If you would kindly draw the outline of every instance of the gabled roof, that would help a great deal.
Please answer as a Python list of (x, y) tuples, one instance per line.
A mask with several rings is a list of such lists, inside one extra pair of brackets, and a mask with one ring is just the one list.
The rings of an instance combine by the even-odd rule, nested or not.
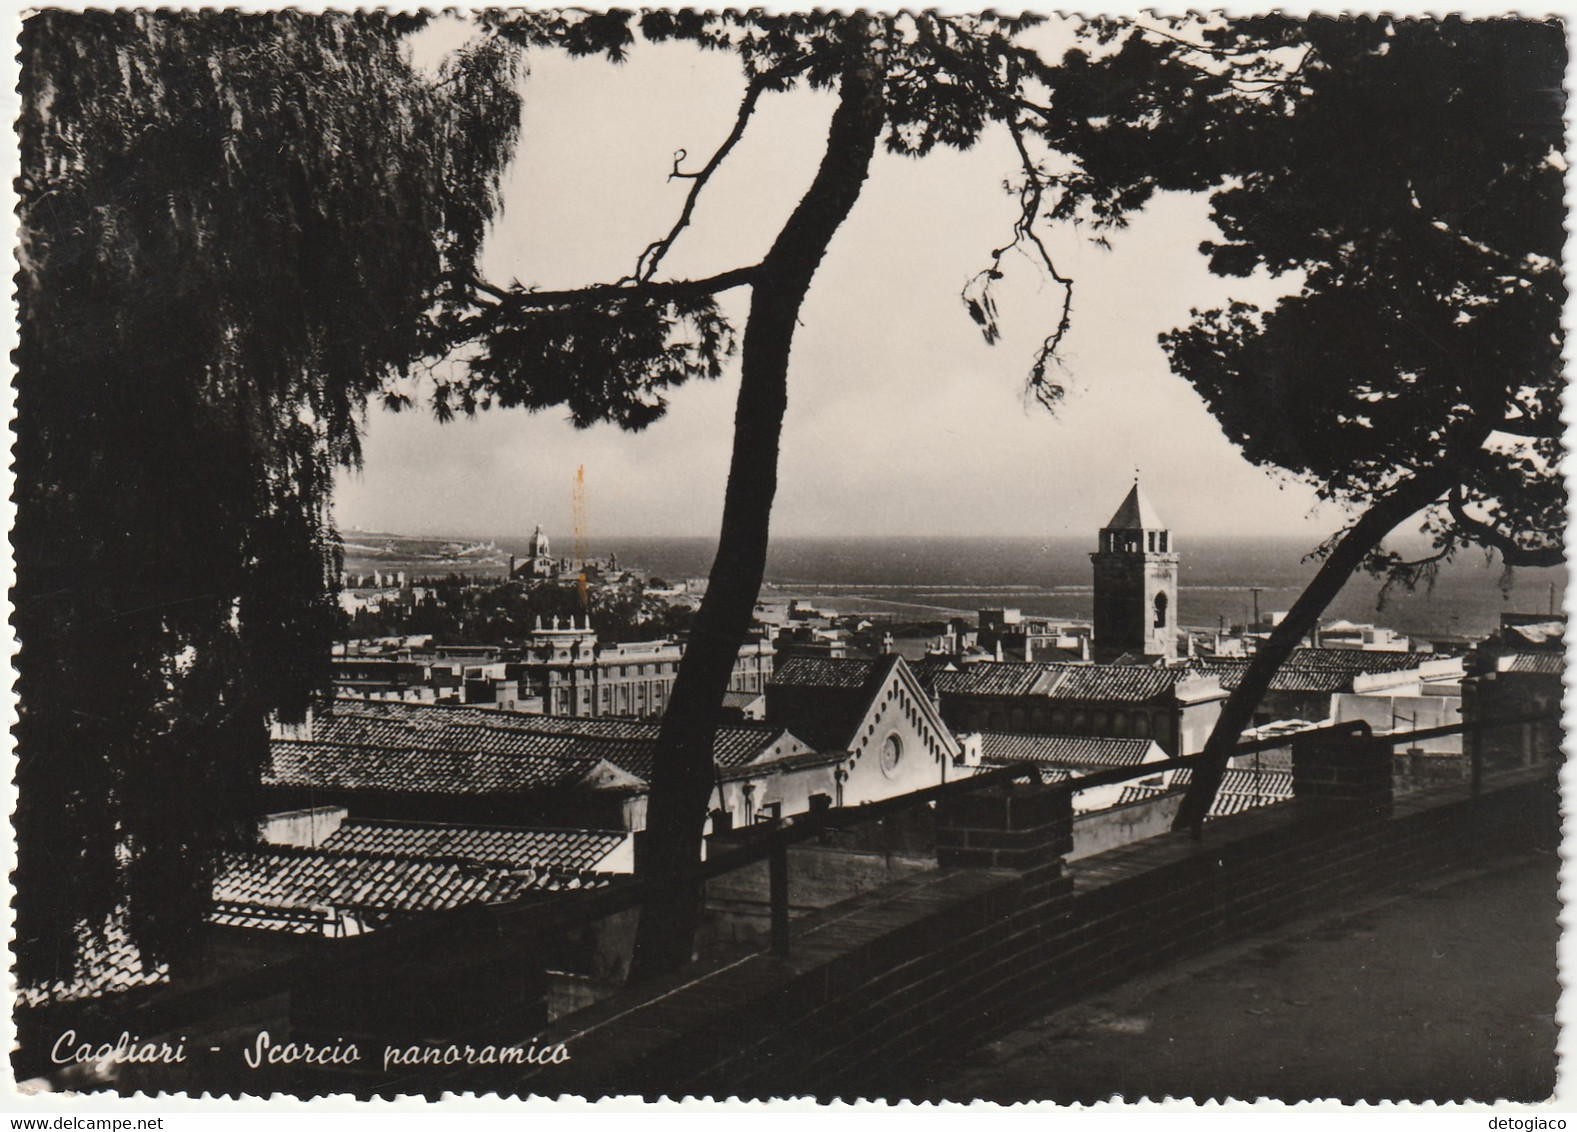
[(70, 982), (60, 980), (44, 985), (18, 986), (17, 1003), (25, 1008), (118, 995), (137, 988), (170, 981), (167, 964), (145, 966), (141, 954), (119, 921), (111, 919), (103, 940), (93, 937), (84, 942), (78, 961), (78, 972)]
[(1531, 623), (1502, 625), (1502, 635), (1506, 637), (1517, 636), (1530, 643), (1559, 645), (1565, 634), (1566, 624), (1565, 617)]
[(961, 666), (955, 670), (941, 670), (930, 673), (931, 684), (937, 694), (1009, 696), (1023, 696), (1042, 692), (1051, 666), (1047, 664), (987, 661)]
[(1056, 700), (1122, 702), (1147, 702), (1170, 695), (1188, 672), (1178, 668), (1158, 668), (1146, 666), (1074, 664), (1037, 664), (1002, 662), (985, 662), (962, 666), (957, 672), (939, 671), (932, 676), (932, 683), (938, 695), (1035, 696)]
[[(1255, 771), (1247, 769), (1227, 769), (1224, 773), (1220, 789), (1213, 800), (1207, 817), (1226, 817), (1251, 809), (1287, 801), (1293, 797), (1292, 776), (1288, 771)], [(1116, 804), (1121, 805), (1154, 798), (1183, 789), (1190, 782), (1191, 770), (1184, 768), (1173, 773), (1169, 785), (1130, 784), (1124, 787)]]
[[(767, 687), (767, 714), (770, 722), (798, 733), (819, 750), (847, 749), (878, 691), (896, 666), (904, 663), (898, 655), (890, 654), (871, 660), (793, 657), (776, 670)], [(792, 693), (792, 699), (785, 704), (784, 693)]]
[(1069, 665), (1053, 665), (1053, 682), (1046, 693), (1051, 699), (1141, 702), (1152, 700), (1172, 694), (1180, 674), (1170, 669), (1116, 665)]
[(1018, 733), (982, 732), (981, 737), (981, 762), (996, 765), (1024, 762), (1072, 767), (1103, 768), (1139, 765), (1155, 748), (1153, 741), (1148, 739)]
[[(1293, 798), (1293, 777), (1291, 771), (1279, 770), (1256, 770), (1245, 768), (1228, 768), (1223, 771), (1218, 794), (1247, 794), (1279, 799)], [(1191, 770), (1185, 767), (1174, 772), (1171, 781), (1172, 787), (1187, 786), (1191, 780)]]
[[(1269, 691), (1326, 693), (1352, 690), (1354, 676), (1391, 673), (1414, 669), (1431, 658), (1425, 655), (1384, 651), (1301, 647), (1294, 650), (1272, 680)], [(1217, 676), (1223, 689), (1234, 691), (1251, 661), (1247, 657), (1195, 657), (1188, 660), (1187, 667), (1195, 671)]]
[(471, 903), (509, 901), (534, 891), (587, 886), (592, 878), (565, 879), (534, 870), (512, 871), (455, 859), (326, 852), (275, 847), (265, 850), (226, 854), (213, 883), (213, 899), (222, 912), (235, 916), (248, 910), (305, 913), (322, 910), (382, 913), (439, 912)]
[(896, 680), (906, 686), (926, 727), (933, 731), (949, 757), (958, 754), (957, 740), (947, 728), (930, 697), (930, 693), (900, 654), (892, 653), (868, 660), (813, 658), (793, 658), (779, 668), (767, 685), (767, 713), (770, 721), (804, 737), (819, 750), (852, 750), (871, 713), (878, 710), (878, 696)]
[(316, 848), (323, 852), (454, 858), (516, 870), (527, 869), (556, 872), (588, 872), (628, 840), (629, 834), (621, 831), (525, 829), (459, 826), (420, 822), (402, 822), (361, 819), (346, 821)]
[(1516, 654), (1512, 659), (1506, 671), (1518, 674), (1534, 674), (1561, 675), (1564, 670), (1565, 658), (1563, 654), (1554, 652)]
[(482, 752), (275, 740), (270, 743), (270, 758), (261, 778), (265, 786), (461, 795), (508, 793), (544, 788), (577, 787), (591, 777), (603, 762), (584, 749), (585, 740), (565, 737), (561, 753), (526, 756)]
[[(609, 718), (584, 718), (381, 701), (339, 699), (331, 712), (313, 720), (313, 735), (318, 741), (452, 751), (484, 751), (492, 753), (602, 758), (643, 779), (649, 778), (652, 754), (661, 726), (658, 721)], [(780, 748), (784, 754), (807, 750), (804, 744), (782, 727), (760, 722), (737, 722), (718, 727), (714, 740), (714, 760), (724, 767), (760, 760)]]
[(1123, 502), (1103, 529), (1110, 530), (1163, 530), (1167, 527), (1144, 494), (1137, 479)]
[(787, 659), (777, 667), (769, 681), (769, 685), (784, 687), (803, 687), (854, 690), (863, 688), (870, 679), (879, 662), (876, 660), (795, 656)]

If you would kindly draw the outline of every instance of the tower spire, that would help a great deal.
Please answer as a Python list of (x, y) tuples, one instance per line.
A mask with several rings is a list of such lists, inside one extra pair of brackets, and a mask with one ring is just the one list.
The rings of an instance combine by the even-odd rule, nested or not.
[(1175, 659), (1178, 557), (1168, 528), (1142, 490), (1136, 465), (1134, 482), (1118, 509), (1101, 531), (1097, 551), (1091, 556), (1094, 569), (1094, 639), (1097, 660), (1108, 661), (1123, 656)]

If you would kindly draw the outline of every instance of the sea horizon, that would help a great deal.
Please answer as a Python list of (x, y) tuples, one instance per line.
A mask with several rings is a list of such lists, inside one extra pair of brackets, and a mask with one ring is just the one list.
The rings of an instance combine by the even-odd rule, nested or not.
[[(843, 610), (862, 608), (905, 620), (936, 620), (989, 608), (1020, 608), (1025, 614), (1086, 621), (1092, 613), (1091, 535), (1087, 536), (776, 536), (769, 549), (763, 594), (838, 599), (827, 603)], [(1382, 582), (1362, 573), (1354, 576), (1322, 617), (1380, 624), (1425, 640), (1482, 637), (1496, 628), (1501, 613), (1558, 613), (1563, 608), (1565, 567), (1515, 569), (1508, 580), (1502, 564), (1470, 549), (1442, 566), (1433, 584), (1408, 593), (1394, 587), (1381, 603)], [(1179, 556), (1179, 624), (1200, 630), (1251, 621), (1257, 596), (1262, 615), (1288, 609), (1318, 568), (1311, 541), (1293, 535), (1247, 537), (1215, 536), (1175, 539)], [(717, 538), (702, 536), (606, 536), (585, 541), (588, 557), (616, 556), (620, 562), (671, 583), (709, 575)], [(378, 561), (358, 551), (358, 537), (465, 546), (495, 546), (501, 559), (477, 573), (506, 570), (508, 555), (525, 555), (528, 538), (512, 536), (412, 536), (346, 529), (348, 570), (380, 569)], [(554, 554), (574, 556), (575, 540), (548, 532)], [(1391, 543), (1404, 552), (1427, 553), (1427, 545), (1416, 536)]]

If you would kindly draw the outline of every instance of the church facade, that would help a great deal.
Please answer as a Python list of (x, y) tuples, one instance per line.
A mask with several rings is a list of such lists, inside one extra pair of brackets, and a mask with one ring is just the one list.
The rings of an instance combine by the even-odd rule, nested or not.
[(1138, 663), (1176, 660), (1178, 626), (1177, 617), (1178, 554), (1171, 533), (1144, 494), (1137, 479), (1126, 498), (1099, 535), (1099, 549), (1091, 555), (1094, 577), (1094, 654), (1097, 662), (1129, 661)]

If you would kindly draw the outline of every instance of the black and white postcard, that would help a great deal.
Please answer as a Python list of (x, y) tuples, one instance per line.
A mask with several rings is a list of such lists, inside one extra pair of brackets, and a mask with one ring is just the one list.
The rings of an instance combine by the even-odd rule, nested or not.
[(74, 1112), (68, 1101), (198, 1097), (215, 1113), (256, 1098), (597, 1098), (977, 1102), (1464, 1102), (1534, 1118), (1557, 1108), (1566, 499), (1563, 471), (1567, 25), (1551, 14), (755, 10), (36, 9), (17, 20), (12, 496), (11, 1099), (31, 1116)]

